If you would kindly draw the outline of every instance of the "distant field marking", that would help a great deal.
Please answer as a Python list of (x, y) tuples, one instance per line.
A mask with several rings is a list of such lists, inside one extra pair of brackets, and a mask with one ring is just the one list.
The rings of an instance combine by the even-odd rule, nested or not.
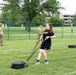
[(0, 50), (0, 52), (5, 52), (16, 51), (25, 51), (25, 49), (15, 49), (13, 50)]
[(76, 72), (75, 70), (74, 72), (70, 72), (63, 75), (68, 75), (75, 74)]

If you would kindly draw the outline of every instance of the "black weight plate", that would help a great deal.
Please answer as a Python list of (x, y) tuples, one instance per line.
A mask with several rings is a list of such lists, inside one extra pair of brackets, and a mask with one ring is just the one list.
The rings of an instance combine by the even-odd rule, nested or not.
[(25, 65), (25, 62), (21, 61), (15, 61), (17, 62), (13, 62), (12, 65), (14, 66), (21, 65)]
[(25, 62), (21, 61), (16, 61), (18, 62), (13, 62), (11, 68), (16, 69), (20, 69), (25, 67), (29, 67), (28, 66)]
[(76, 48), (76, 45), (68, 45), (68, 48)]

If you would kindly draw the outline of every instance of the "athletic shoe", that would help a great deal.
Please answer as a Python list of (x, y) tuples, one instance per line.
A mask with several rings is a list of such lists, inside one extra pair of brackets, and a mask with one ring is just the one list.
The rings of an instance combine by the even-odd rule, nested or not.
[(36, 61), (35, 65), (39, 65), (41, 63), (38, 61)]
[(45, 61), (44, 64), (48, 64), (48, 61)]

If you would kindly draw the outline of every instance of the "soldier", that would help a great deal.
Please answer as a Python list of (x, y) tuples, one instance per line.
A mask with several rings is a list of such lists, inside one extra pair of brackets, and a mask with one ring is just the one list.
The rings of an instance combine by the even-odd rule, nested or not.
[(3, 42), (4, 36), (2, 26), (2, 24), (0, 24), (0, 42), (1, 46), (3, 46)]
[(37, 33), (38, 31), (37, 37), (37, 39), (36, 44), (40, 38), (42, 34), (42, 26), (41, 24), (38, 28)]

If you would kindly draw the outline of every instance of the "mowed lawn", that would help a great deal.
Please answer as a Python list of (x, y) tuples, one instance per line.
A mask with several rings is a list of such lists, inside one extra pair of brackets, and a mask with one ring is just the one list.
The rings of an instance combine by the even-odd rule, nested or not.
[(40, 65), (34, 65), (35, 62), (38, 54), (39, 49), (27, 63), (29, 66), (26, 68), (21, 69), (17, 70), (9, 68), (11, 67), (11, 63), (15, 61), (25, 61), (32, 51), (32, 50), (36, 44), (35, 41), (36, 40), (8, 40), (10, 41), (5, 40), (4, 42), (4, 46), (2, 48), (0, 45), (0, 75), (76, 75), (76, 48), (68, 48), (68, 45), (71, 44), (76, 44), (76, 38), (72, 38), (74, 37), (70, 38), (56, 38), (51, 41), (53, 42), (52, 45), (51, 51), (50, 49), (47, 53), (48, 54), (48, 58), (49, 64), (45, 65), (44, 64), (44, 58), (42, 57), (40, 61), (41, 62)]

